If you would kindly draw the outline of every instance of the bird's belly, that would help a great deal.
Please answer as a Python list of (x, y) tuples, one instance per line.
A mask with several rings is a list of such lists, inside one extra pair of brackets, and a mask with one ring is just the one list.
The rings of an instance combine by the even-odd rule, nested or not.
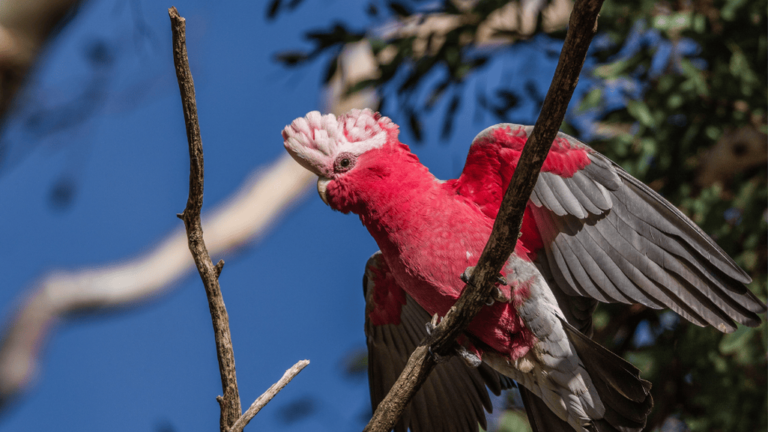
[[(416, 224), (405, 224), (385, 231), (369, 227), (370, 232), (376, 240), (397, 283), (423, 308), (431, 315), (444, 316), (455, 303), (465, 285), (460, 276), (467, 267), (476, 265), (492, 231), (493, 221), (475, 209), (470, 212), (462, 203), (448, 202), (441, 206), (439, 210), (420, 217)], [(481, 349), (488, 347), (508, 357), (517, 358), (526, 353), (530, 342), (524, 337), (524, 327), (513, 306), (507, 303), (499, 303), (483, 308), (469, 326), (467, 333), (483, 343)]]
[[(395, 280), (415, 301), (431, 315), (444, 317), (457, 300), (464, 286), (459, 276), (467, 266), (477, 264), (477, 257), (471, 256), (463, 260), (455, 260), (461, 264), (450, 266), (455, 268), (446, 269), (453, 278), (444, 279), (431, 272), (422, 272), (418, 266), (413, 266), (403, 260), (403, 254), (390, 258), (388, 263), (392, 269)], [(498, 302), (482, 309), (469, 325), (467, 333), (475, 340), (482, 342), (478, 348), (480, 352), (489, 348), (514, 360), (525, 355), (533, 344), (521, 318), (517, 314), (513, 304)]]

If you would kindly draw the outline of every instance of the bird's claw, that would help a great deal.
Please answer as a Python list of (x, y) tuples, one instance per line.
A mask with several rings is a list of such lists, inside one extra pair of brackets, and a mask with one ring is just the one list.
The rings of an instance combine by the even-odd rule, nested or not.
[(431, 321), (430, 321), (425, 324), (426, 330), (429, 335), (433, 334), (432, 333), (439, 323), (440, 319), (437, 313), (436, 313), (432, 316)]
[[(502, 291), (498, 287), (494, 287), (492, 292), (491, 297), (486, 303), (487, 306), (492, 306), (496, 301), (505, 302), (509, 302), (509, 299), (503, 295)], [(474, 265), (466, 268), (464, 272), (459, 276), (464, 283), (469, 284), (472, 275), (475, 268)], [(503, 286), (507, 286), (508, 282), (504, 275), (500, 273), (496, 275), (496, 283)]]
[(474, 266), (468, 266), (460, 276), (461, 280), (466, 284), (469, 284), (472, 274), (475, 268)]
[(511, 299), (504, 295), (503, 291), (499, 288), (495, 286), (492, 290), (491, 295), (491, 300), (506, 303), (510, 302)]
[(443, 356), (433, 352), (431, 347), (428, 347), (428, 351), (429, 353), (434, 359), (437, 363), (443, 363), (449, 360), (451, 358), (448, 356)]

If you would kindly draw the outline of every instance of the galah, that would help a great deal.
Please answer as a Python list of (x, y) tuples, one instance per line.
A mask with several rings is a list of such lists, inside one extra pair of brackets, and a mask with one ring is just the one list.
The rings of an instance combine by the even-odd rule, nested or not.
[[(457, 342), (458, 355), (439, 365), (415, 397), (395, 429), (399, 431), (476, 431), (479, 423), (485, 428), (485, 410), (491, 409), (487, 388), (497, 394), (517, 381), (533, 428), (539, 431), (641, 431), (652, 406), (649, 382), (640, 378), (638, 369), (590, 339), (593, 312), (598, 302), (640, 304), (654, 309), (669, 308), (693, 323), (731, 333), (740, 324), (756, 327), (767, 306), (745, 287), (751, 278), (710, 238), (674, 206), (604, 156), (562, 132), (553, 142), (525, 211), (520, 240), (504, 266), (493, 304), (484, 307)], [(369, 354), (369, 386), (374, 410), (398, 376), (413, 349), (425, 335), (432, 315), (444, 316), (466, 286), (459, 276), (477, 263), (532, 127), (504, 123), (483, 130), (473, 141), (460, 178), (438, 181), (398, 137), (398, 126), (388, 118), (367, 110), (353, 110), (339, 117), (312, 112), (295, 120), (282, 131), (285, 148), (298, 163), (318, 176), (317, 189), (323, 201), (335, 211), (356, 213), (381, 249), (367, 263), (364, 276), (365, 324)]]

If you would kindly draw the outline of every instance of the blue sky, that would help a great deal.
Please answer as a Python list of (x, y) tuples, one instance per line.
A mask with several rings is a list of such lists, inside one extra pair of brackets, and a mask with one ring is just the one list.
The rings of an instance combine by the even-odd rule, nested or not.
[[(293, 119), (320, 107), (323, 61), (288, 71), (271, 60), (278, 50), (306, 47), (302, 32), (340, 19), (358, 28), (368, 22), (362, 1), (308, 0), (295, 11), (266, 22), (266, 2), (135, 1), (91, 0), (48, 50), (30, 89), (34, 101), (4, 133), (9, 150), (0, 166), (0, 256), (6, 281), (0, 295), (0, 312), (7, 323), (25, 289), (52, 269), (78, 269), (126, 259), (145, 251), (182, 223), (174, 216), (184, 208), (187, 194), (188, 158), (183, 119), (171, 56), (168, 6), (175, 5), (187, 20), (188, 48), (195, 82), (206, 161), (205, 208), (210, 210), (229, 196), (254, 168), (270, 163), (283, 154), (280, 130)], [(252, 422), (252, 430), (307, 431), (360, 431), (369, 405), (366, 379), (352, 379), (344, 375), (344, 360), (350, 352), (364, 348), (361, 278), (365, 261), (378, 248), (355, 216), (330, 212), (312, 190), (302, 202), (276, 224), (269, 236), (227, 258), (221, 282), (231, 321), (241, 397), (246, 407), (300, 358), (313, 362)], [(220, 383), (207, 304), (199, 277), (190, 273), (170, 294), (120, 312), (71, 319), (56, 329), (49, 340), (36, 384), (0, 419), (0, 431), (142, 431), (171, 430), (187, 432), (218, 429)], [(474, 103), (463, 104), (449, 142), (438, 142), (443, 104), (424, 120), (426, 142), (411, 147), (439, 178), (455, 177), (461, 169), (472, 136), (495, 122), (488, 114), (476, 121)], [(511, 49), (495, 59), (481, 76), (486, 88), (495, 88), (503, 80), (513, 88), (532, 78), (545, 91), (556, 63), (540, 54), (549, 43), (541, 40)], [(54, 205), (51, 196), (57, 185), (75, 185), (69, 204)], [(312, 400), (308, 416), (285, 419), (288, 406)], [(525, 103), (512, 113), (516, 122), (529, 123), (535, 120), (532, 106)], [(394, 121), (401, 121), (394, 105), (388, 105)], [(401, 141), (414, 143), (406, 129)]]

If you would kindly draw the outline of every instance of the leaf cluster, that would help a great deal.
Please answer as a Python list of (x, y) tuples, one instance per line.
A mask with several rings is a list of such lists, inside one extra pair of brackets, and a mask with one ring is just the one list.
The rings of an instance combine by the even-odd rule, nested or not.
[[(582, 111), (592, 110), (600, 129), (610, 132), (591, 144), (673, 202), (718, 242), (754, 279), (748, 287), (760, 297), (766, 299), (766, 245), (768, 206), (765, 151), (766, 113), (766, 66), (767, 2), (723, 1), (605, 3), (599, 29), (609, 43), (595, 54), (599, 65), (592, 70), (593, 88), (582, 101)], [(671, 317), (672, 313), (611, 306), (598, 311), (598, 339), (644, 369), (644, 376), (653, 382), (656, 408), (650, 420), (649, 429), (679, 419), (692, 431), (749, 431), (766, 429), (766, 323), (755, 329), (743, 327), (727, 336), (708, 328), (700, 328)], [(756, 154), (746, 154), (747, 142), (739, 142), (739, 130), (755, 130), (760, 143)], [(623, 89), (620, 93), (626, 103), (617, 108), (606, 94), (612, 87)], [(720, 165), (719, 175), (705, 178), (704, 171)]]
[[(386, 9), (381, 10), (373, 0), (366, 9), (372, 21), (368, 29), (354, 32), (338, 22), (326, 30), (313, 30), (304, 34), (315, 46), (310, 50), (285, 51), (276, 55), (276, 61), (290, 68), (313, 60), (322, 54), (330, 53), (322, 84), (327, 84), (337, 71), (340, 55), (344, 44), (366, 38), (377, 61), (377, 73), (375, 77), (352, 83), (345, 90), (348, 95), (365, 89), (376, 89), (380, 96), (379, 110), (384, 110), (387, 105), (387, 94), (393, 94), (399, 107), (408, 120), (408, 125), (417, 141), (422, 139), (422, 115), (431, 112), (442, 98), (448, 98), (441, 129), (441, 137), (447, 138), (462, 101), (462, 93), (467, 77), (481, 69), (498, 50), (507, 46), (509, 42), (528, 38), (532, 35), (501, 29), (494, 29), (492, 35), (497, 42), (488, 42), (487, 35), (482, 35), (481, 28), (489, 18), (514, 2), (495, 0), (460, 2), (452, 0), (441, 0), (437, 2), (413, 1), (409, 2), (385, 1)], [(502, 117), (517, 104), (518, 96), (506, 90), (496, 94), (502, 101), (498, 105), (483, 99), (483, 106)], [(543, 31), (540, 14), (533, 34)], [(428, 25), (427, 21), (436, 18), (441, 22), (436, 25)], [(557, 35), (564, 38), (565, 33), (561, 31)], [(429, 77), (439, 76), (436, 82)]]

